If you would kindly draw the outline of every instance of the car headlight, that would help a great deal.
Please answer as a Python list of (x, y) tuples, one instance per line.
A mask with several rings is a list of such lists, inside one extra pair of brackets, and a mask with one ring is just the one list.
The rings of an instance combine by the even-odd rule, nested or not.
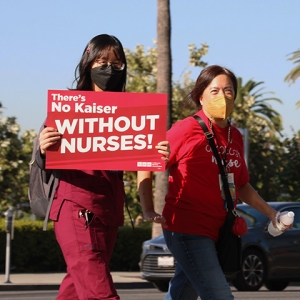
[(147, 243), (143, 243), (142, 246), (142, 248), (146, 250), (150, 250), (151, 249), (151, 245)]

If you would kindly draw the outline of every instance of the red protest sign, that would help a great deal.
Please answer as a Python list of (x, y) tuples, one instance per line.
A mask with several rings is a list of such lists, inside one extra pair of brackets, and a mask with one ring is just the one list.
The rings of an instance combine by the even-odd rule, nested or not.
[(155, 147), (158, 142), (166, 140), (167, 94), (162, 94), (115, 92), (100, 92), (69, 90), (48, 90), (47, 126), (57, 128), (62, 135), (61, 141), (47, 150), (46, 159), (46, 168), (51, 169), (111, 170), (138, 170), (165, 171), (165, 164)]

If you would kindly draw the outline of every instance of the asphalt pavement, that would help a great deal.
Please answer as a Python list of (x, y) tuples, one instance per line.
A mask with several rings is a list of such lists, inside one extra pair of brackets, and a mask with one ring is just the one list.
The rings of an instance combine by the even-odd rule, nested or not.
[[(25, 273), (15, 274), (13, 273), (8, 276), (4, 274), (0, 274), (0, 291), (11, 291), (34, 290), (58, 290), (61, 282), (65, 275), (65, 273)], [(153, 288), (153, 285), (151, 283), (141, 279), (140, 272), (111, 272), (116, 289), (130, 289)]]

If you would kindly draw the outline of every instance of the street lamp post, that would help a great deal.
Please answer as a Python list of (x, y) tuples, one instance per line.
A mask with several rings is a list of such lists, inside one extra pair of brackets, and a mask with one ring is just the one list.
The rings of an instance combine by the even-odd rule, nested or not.
[(10, 278), (10, 264), (11, 244), (11, 240), (13, 237), (13, 219), (14, 213), (13, 215), (13, 210), (9, 209), (4, 213), (5, 217), (5, 229), (7, 234), (6, 235), (6, 255), (5, 274), (5, 283), (11, 283)]

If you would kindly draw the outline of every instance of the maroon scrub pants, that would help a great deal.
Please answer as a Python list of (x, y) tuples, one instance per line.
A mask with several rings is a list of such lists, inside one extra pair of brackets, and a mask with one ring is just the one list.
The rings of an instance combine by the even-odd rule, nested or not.
[(109, 264), (118, 231), (118, 227), (106, 226), (95, 215), (87, 228), (85, 216), (80, 216), (78, 212), (85, 209), (75, 203), (65, 200), (61, 208), (58, 219), (54, 224), (55, 234), (67, 265), (67, 273), (62, 282), (56, 300), (74, 300), (78, 299), (83, 300), (106, 299), (120, 299), (114, 286), (110, 272)]

